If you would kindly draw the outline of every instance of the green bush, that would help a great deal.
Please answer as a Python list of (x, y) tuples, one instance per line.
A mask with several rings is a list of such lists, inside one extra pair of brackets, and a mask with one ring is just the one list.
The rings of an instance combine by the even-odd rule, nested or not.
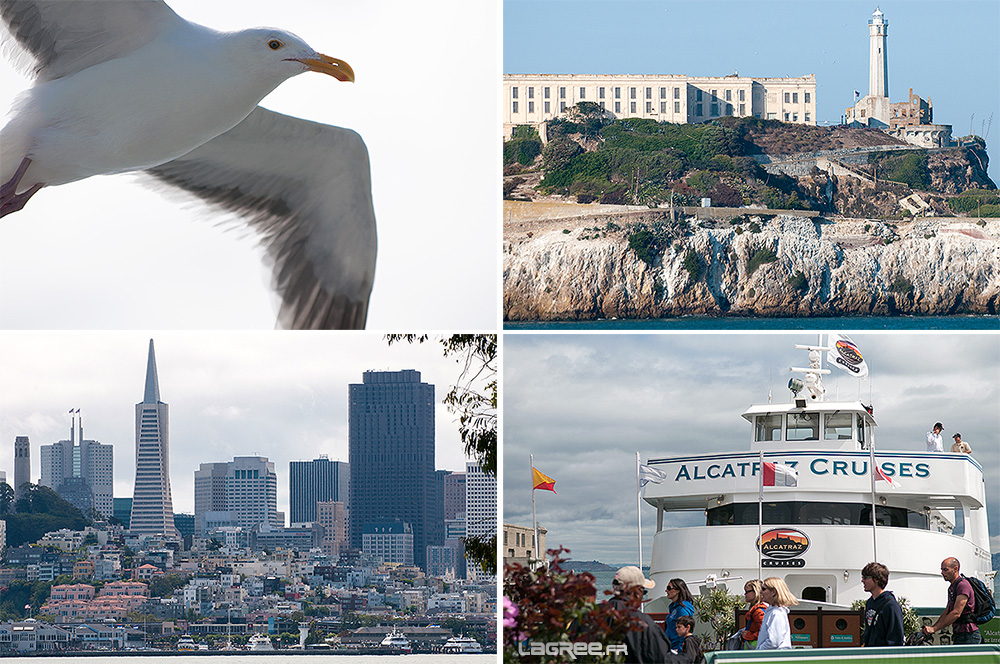
[(541, 141), (537, 139), (525, 139), (520, 138), (513, 139), (504, 143), (504, 165), (509, 165), (516, 162), (524, 166), (531, 165), (536, 157), (542, 152), (542, 146)]
[(629, 235), (628, 240), (630, 247), (640, 259), (652, 267), (662, 248), (662, 244), (655, 234), (647, 229), (644, 229)]
[(897, 293), (901, 295), (908, 296), (913, 292), (914, 288), (911, 281), (901, 274), (896, 274), (890, 286), (889, 290), (894, 293)]
[(694, 282), (698, 281), (702, 272), (702, 266), (697, 254), (694, 250), (689, 248), (684, 257), (682, 264), (685, 269), (689, 273), (690, 279)]
[(808, 289), (808, 281), (807, 279), (802, 271), (797, 271), (795, 274), (789, 277), (788, 282), (789, 286), (796, 292), (801, 293), (805, 293)]
[[(967, 190), (960, 195), (955, 197), (949, 198), (947, 202), (950, 209), (955, 212), (962, 213), (960, 212), (981, 214), (981, 208), (995, 206), (1000, 203), (1000, 195), (996, 191), (974, 190)], [(983, 216), (998, 216), (996, 215), (989, 215), (983, 214)]]
[(748, 278), (761, 265), (777, 261), (777, 256), (774, 250), (767, 248), (758, 249), (747, 261), (746, 266), (746, 270)]

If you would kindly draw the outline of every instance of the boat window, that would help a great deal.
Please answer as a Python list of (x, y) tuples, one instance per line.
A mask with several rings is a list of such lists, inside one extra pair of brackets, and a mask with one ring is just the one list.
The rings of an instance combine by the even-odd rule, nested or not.
[(771, 414), (769, 415), (760, 415), (755, 417), (755, 441), (781, 441), (781, 436), (782, 416)]
[[(763, 503), (763, 525), (798, 525), (802, 524), (847, 525), (870, 525), (871, 504), (858, 503), (786, 501)], [(712, 526), (729, 525), (757, 525), (760, 507), (757, 502), (747, 503), (733, 503), (706, 510), (706, 525)], [(926, 530), (928, 526), (928, 520), (925, 514), (908, 510), (904, 508), (877, 506), (878, 525)]]
[(789, 413), (787, 419), (787, 431), (786, 440), (791, 441), (819, 440), (819, 413)]
[(850, 440), (852, 437), (852, 422), (853, 418), (851, 413), (830, 413), (825, 416), (824, 438), (827, 440)]
[(866, 442), (865, 429), (866, 425), (864, 419), (864, 418), (861, 414), (857, 414), (857, 422), (858, 438), (861, 445), (862, 449), (866, 449), (865, 440)]

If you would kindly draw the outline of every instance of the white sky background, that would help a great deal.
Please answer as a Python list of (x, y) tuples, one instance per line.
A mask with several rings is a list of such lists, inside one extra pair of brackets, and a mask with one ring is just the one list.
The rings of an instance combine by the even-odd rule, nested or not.
[[(320, 52), (348, 61), (358, 78), (352, 85), (309, 72), (285, 82), (261, 103), (271, 110), (359, 131), (369, 147), (379, 247), (367, 329), (495, 329), (498, 318), (499, 154), (499, 5), (489, 2), (377, 0), (349, 3), (320, 0), (211, 0), (167, 0), (181, 17), (224, 31), (268, 25), (292, 31)], [(141, 186), (132, 175), (99, 177), (40, 191), (24, 209), (0, 222), (0, 329), (273, 329), (278, 303), (269, 288), (270, 273), (254, 240), (238, 230), (218, 226), (220, 218)], [(15, 95), (30, 84), (4, 60), (0, 65), (0, 112), (5, 114)]]
[(459, 376), (462, 366), (444, 356), (435, 336), (422, 344), (388, 344), (381, 335), (367, 333), (265, 332), (204, 332), (0, 333), (0, 467), (12, 482), (14, 437), (27, 434), (31, 444), (31, 482), (40, 478), (39, 446), (69, 438), (70, 409), (81, 408), (85, 438), (114, 446), (115, 497), (132, 497), (135, 467), (135, 404), (142, 401), (150, 336), (154, 339), (161, 399), (169, 405), (170, 478), (175, 512), (193, 512), (193, 474), (200, 463), (230, 461), (235, 456), (262, 455), (274, 462), (278, 480), (278, 509), (288, 514), (289, 460), (312, 460), (325, 453), (332, 460), (348, 461), (348, 384), (362, 383), (364, 370), (419, 370), (423, 382), (435, 385), (436, 468), (464, 472), (466, 460), (456, 417), (440, 403)]
[[(805, 352), (793, 349), (794, 344), (816, 344), (817, 335), (802, 333), (759, 333), (624, 335), (509, 334), (505, 336), (503, 398), (503, 522), (531, 525), (531, 484), (529, 454), (534, 454), (535, 467), (555, 479), (556, 496), (546, 490), (534, 492), (539, 524), (548, 529), (547, 548), (568, 547), (571, 559), (636, 564), (635, 451), (643, 458), (748, 450), (752, 428), (740, 415), (751, 403), (766, 403), (769, 384), (775, 401), (786, 400), (790, 366), (808, 366)], [(944, 424), (946, 449), (954, 432), (961, 432), (985, 471), (992, 552), (1000, 552), (1000, 335), (993, 333), (925, 334), (875, 333), (851, 335), (866, 358), (873, 383), (877, 449), (925, 451), (925, 434), (936, 420)], [(835, 368), (825, 380), (828, 395), (856, 399), (858, 380)], [(643, 552), (647, 564), (655, 527), (655, 509), (643, 504)], [(675, 518), (671, 525), (704, 525), (701, 513)], [(865, 380), (861, 399), (869, 404), (869, 383)]]

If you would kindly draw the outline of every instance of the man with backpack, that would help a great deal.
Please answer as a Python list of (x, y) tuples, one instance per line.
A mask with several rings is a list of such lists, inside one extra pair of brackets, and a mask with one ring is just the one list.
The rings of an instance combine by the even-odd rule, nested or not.
[(960, 574), (960, 563), (956, 558), (950, 557), (941, 562), (941, 576), (950, 583), (946, 608), (934, 625), (923, 627), (923, 632), (928, 635), (952, 624), (952, 644), (982, 644), (982, 637), (975, 619), (976, 611), (976, 596), (971, 581)]

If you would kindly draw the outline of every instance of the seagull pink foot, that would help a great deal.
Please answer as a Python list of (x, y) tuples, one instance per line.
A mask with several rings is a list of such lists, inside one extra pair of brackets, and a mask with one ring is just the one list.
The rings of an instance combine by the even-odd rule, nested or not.
[(21, 210), (30, 198), (43, 187), (44, 183), (38, 183), (20, 194), (15, 193), (24, 174), (31, 162), (31, 158), (25, 157), (11, 179), (6, 183), (0, 186), (0, 218), (14, 212)]

